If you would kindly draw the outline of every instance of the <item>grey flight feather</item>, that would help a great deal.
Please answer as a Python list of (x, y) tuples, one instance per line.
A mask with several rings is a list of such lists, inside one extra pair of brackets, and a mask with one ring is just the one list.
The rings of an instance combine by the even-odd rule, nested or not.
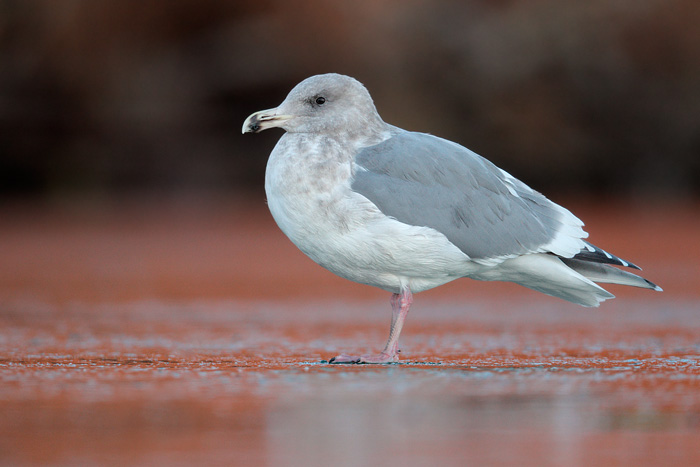
[(351, 188), (374, 203), (386, 215), (410, 225), (431, 227), (442, 233), (462, 251), (473, 259), (485, 259), (531, 253), (550, 242), (561, 228), (562, 213), (554, 203), (516, 179), (509, 177), (492, 163), (462, 146), (428, 134), (401, 131), (392, 137), (376, 145), (365, 148), (358, 153), (355, 160), (357, 166)]
[(631, 273), (597, 261), (592, 262), (586, 259), (583, 260), (575, 258), (560, 258), (562, 262), (575, 271), (587, 278), (595, 282), (619, 284), (652, 289), (661, 291), (661, 288), (652, 282), (646, 279)]

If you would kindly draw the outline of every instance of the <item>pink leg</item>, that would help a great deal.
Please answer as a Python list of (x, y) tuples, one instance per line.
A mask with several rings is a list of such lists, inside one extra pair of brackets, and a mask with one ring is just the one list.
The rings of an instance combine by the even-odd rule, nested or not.
[(398, 361), (398, 341), (403, 325), (405, 319), (412, 303), (413, 299), (410, 289), (404, 288), (401, 294), (393, 294), (391, 299), (392, 311), (392, 317), (390, 335), (384, 350), (379, 354), (373, 355), (353, 356), (342, 354), (331, 359), (328, 363), (392, 363)]

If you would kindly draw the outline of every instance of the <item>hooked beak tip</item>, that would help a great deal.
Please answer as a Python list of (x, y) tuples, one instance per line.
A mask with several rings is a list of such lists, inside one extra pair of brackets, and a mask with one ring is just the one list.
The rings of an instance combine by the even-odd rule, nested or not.
[(271, 109), (254, 113), (251, 115), (244, 121), (242, 129), (242, 134), (249, 133), (257, 133), (269, 128), (278, 127), (293, 117), (290, 115), (282, 115), (276, 114), (276, 109)]
[(242, 130), (242, 134), (249, 133), (256, 133), (260, 131), (260, 126), (258, 118), (256, 113), (255, 113), (246, 118), (243, 124)]
[(242, 129), (242, 134), (249, 133), (255, 133), (259, 131), (260, 131), (260, 127), (257, 121), (257, 119), (254, 119), (249, 117), (249, 118), (245, 120)]

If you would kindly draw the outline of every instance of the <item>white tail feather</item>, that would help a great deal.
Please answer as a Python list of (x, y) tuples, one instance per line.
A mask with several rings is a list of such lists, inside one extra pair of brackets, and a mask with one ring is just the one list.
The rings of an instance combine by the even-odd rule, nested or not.
[(536, 291), (572, 302), (587, 307), (597, 307), (601, 302), (615, 297), (607, 291), (565, 264), (556, 256), (548, 254), (530, 254), (506, 260), (487, 274), (480, 274), (476, 279), (511, 281)]

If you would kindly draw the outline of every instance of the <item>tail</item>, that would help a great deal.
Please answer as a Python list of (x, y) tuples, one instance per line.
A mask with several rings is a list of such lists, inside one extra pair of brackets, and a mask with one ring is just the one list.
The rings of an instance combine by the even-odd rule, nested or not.
[(577, 254), (572, 258), (565, 258), (559, 257), (561, 261), (573, 270), (594, 282), (611, 283), (651, 289), (658, 291), (663, 291), (660, 287), (648, 280), (636, 275), (617, 268), (610, 265), (629, 267), (633, 269), (641, 270), (641, 268), (634, 264), (609, 253), (585, 241), (586, 246)]
[(560, 258), (563, 263), (578, 273), (594, 282), (618, 284), (650, 289), (657, 291), (662, 291), (661, 287), (642, 277), (606, 264), (590, 262), (583, 260), (576, 259)]
[[(586, 248), (572, 258), (557, 257), (558, 259), (572, 271), (591, 282), (597, 288), (592, 291), (598, 302), (592, 306), (597, 306), (601, 301), (615, 297), (594, 283), (609, 283), (649, 289), (662, 292), (662, 288), (650, 281), (640, 276), (620, 269), (614, 266), (621, 266), (641, 270), (638, 266), (609, 253), (586, 242)], [(584, 303), (577, 302), (585, 306), (591, 306)], [(605, 296), (603, 292), (610, 296)]]
[[(583, 258), (577, 255), (572, 258), (564, 258), (550, 254), (532, 254), (506, 260), (498, 268), (499, 276), (497, 280), (505, 280), (514, 282), (531, 289), (587, 307), (597, 307), (603, 301), (614, 298), (614, 296), (594, 282), (619, 284), (661, 291), (659, 286), (637, 275), (619, 269), (609, 264), (618, 264), (638, 268), (632, 264), (591, 246), (597, 253), (593, 255), (584, 254)], [(587, 253), (592, 253), (591, 249), (586, 249)]]

